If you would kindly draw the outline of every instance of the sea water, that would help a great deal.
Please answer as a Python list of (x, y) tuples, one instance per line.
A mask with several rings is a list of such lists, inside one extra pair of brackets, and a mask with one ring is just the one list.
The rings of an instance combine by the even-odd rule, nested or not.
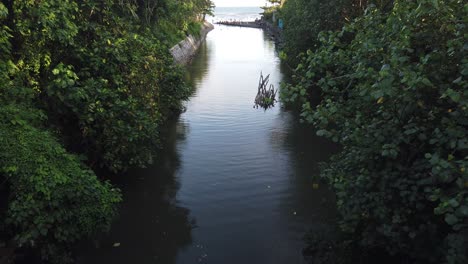
[(263, 9), (259, 7), (216, 7), (214, 11), (214, 17), (209, 17), (206, 19), (210, 22), (227, 21), (253, 21), (261, 18), (261, 14), (263, 13)]

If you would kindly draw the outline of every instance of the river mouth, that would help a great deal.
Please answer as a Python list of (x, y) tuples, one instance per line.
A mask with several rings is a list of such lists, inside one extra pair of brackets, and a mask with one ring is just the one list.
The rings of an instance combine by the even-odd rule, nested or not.
[(270, 80), (277, 88), (285, 76), (273, 42), (259, 29), (217, 26), (208, 36), (188, 70), (188, 77), (194, 86), (194, 93), (186, 105), (187, 111), (176, 120), (167, 124), (165, 148), (156, 165), (146, 169), (132, 171), (117, 181), (125, 197), (118, 217), (109, 234), (97, 239), (95, 245), (87, 245), (79, 253), (78, 263), (225, 263), (305, 263), (301, 252), (304, 245), (302, 237), (308, 230), (331, 234), (335, 231), (336, 215), (334, 195), (319, 179), (319, 162), (326, 161), (336, 149), (333, 144), (322, 138), (316, 137), (313, 128), (302, 125), (293, 115), (282, 108), (280, 103), (267, 111), (253, 108), (260, 72), (271, 75)]

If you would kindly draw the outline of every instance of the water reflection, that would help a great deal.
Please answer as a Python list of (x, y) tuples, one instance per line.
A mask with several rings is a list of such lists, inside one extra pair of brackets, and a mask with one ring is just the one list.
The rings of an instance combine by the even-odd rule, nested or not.
[(191, 86), (197, 87), (202, 79), (209, 73), (210, 68), (207, 66), (209, 66), (211, 51), (210, 53), (206, 42), (204, 42), (201, 44), (195, 59), (191, 62), (190, 69), (189, 71), (186, 71), (186, 79), (193, 85)]
[(292, 218), (301, 218), (301, 223), (310, 223), (307, 225), (302, 225), (300, 228), (302, 235), (309, 231), (330, 237), (335, 236), (336, 230), (336, 221), (335, 198), (334, 194), (320, 176), (319, 166), (321, 162), (327, 161), (330, 156), (338, 151), (338, 146), (332, 143), (325, 138), (316, 136), (316, 130), (311, 126), (300, 123), (297, 114), (288, 112), (287, 115), (288, 124), (283, 143), (280, 147), (289, 154), (289, 162), (291, 185), (290, 196), (281, 203), (285, 211), (291, 212), (291, 205), (295, 205), (293, 214), (287, 214)]
[(98, 239), (94, 245), (89, 244), (84, 246), (79, 254), (78, 263), (143, 263), (175, 263), (178, 251), (192, 243), (191, 232), (196, 220), (190, 218), (190, 210), (179, 205), (176, 199), (176, 194), (180, 186), (176, 174), (180, 166), (180, 158), (176, 148), (176, 142), (184, 140), (187, 129), (183, 124), (176, 122), (170, 122), (167, 127), (164, 151), (164, 155), (159, 158), (157, 166), (146, 169), (132, 171), (125, 175), (119, 176), (118, 183), (124, 193), (124, 201), (121, 207), (120, 216), (113, 225), (110, 233)]

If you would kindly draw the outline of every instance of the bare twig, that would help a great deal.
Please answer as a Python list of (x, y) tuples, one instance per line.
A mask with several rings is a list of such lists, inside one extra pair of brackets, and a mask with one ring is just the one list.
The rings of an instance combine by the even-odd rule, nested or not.
[(254, 108), (258, 108), (259, 106), (265, 109), (265, 110), (271, 107), (274, 107), (275, 102), (277, 102), (276, 98), (277, 90), (275, 90), (274, 85), (270, 83), (270, 86), (268, 86), (270, 74), (265, 77), (264, 77), (262, 72), (260, 76), (258, 88), (258, 92), (256, 96), (255, 101)]

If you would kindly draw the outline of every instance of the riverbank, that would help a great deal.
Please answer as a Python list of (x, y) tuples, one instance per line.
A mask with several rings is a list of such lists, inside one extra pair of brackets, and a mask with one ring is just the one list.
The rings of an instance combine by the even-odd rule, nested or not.
[(265, 31), (273, 40), (278, 47), (283, 47), (284, 41), (282, 30), (270, 22), (263, 20), (262, 21), (262, 27)]
[(181, 41), (170, 49), (170, 53), (171, 53), (176, 63), (181, 65), (185, 65), (189, 64), (197, 52), (201, 44), (206, 38), (207, 34), (215, 27), (209, 22), (205, 21), (202, 26), (199, 36), (189, 35), (188, 34), (187, 38)]

